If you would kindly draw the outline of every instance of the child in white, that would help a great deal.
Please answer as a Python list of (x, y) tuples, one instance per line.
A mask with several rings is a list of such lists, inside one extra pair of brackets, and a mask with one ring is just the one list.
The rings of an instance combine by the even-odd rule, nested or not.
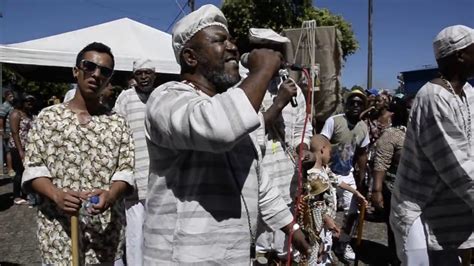
[[(337, 206), (336, 189), (339, 188), (346, 190), (352, 193), (356, 196), (360, 203), (367, 204), (365, 197), (359, 192), (343, 181), (339, 181), (336, 175), (332, 173), (328, 166), (331, 156), (331, 145), (328, 139), (322, 135), (316, 135), (312, 137), (311, 144), (311, 151), (316, 159), (315, 165), (307, 171), (308, 176), (308, 180), (320, 179), (325, 183), (329, 184), (329, 188), (322, 194), (326, 207), (325, 212), (322, 218), (324, 226), (320, 233), (320, 237), (322, 242), (317, 261), (311, 260), (313, 262), (311, 265), (330, 265), (333, 263), (331, 253), (332, 243), (332, 236), (339, 238), (340, 228), (335, 224), (334, 220), (336, 216)], [(342, 237), (351, 238), (344, 234)]]

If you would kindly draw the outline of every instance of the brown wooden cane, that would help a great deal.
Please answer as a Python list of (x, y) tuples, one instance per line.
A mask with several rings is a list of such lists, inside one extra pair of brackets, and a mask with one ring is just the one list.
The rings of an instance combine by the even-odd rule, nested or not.
[(359, 261), (359, 258), (361, 243), (365, 218), (366, 205), (361, 203), (359, 212), (360, 211), (358, 219), (357, 228), (356, 248), (356, 258), (354, 262), (354, 266), (357, 266)]
[(462, 266), (470, 266), (471, 264), (473, 249), (467, 249), (469, 250), (464, 250), (462, 256)]
[(363, 229), (365, 218), (366, 205), (365, 204), (361, 204), (360, 209), (360, 214), (359, 212), (357, 231), (357, 236), (356, 245), (357, 249), (359, 248), (361, 243), (363, 231)]
[(71, 216), (71, 230), (72, 250), (72, 265), (75, 266), (79, 266), (79, 234), (78, 221), (78, 217), (78, 215)]

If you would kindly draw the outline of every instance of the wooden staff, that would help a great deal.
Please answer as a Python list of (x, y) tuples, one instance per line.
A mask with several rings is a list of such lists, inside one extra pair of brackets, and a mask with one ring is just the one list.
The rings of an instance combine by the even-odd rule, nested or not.
[(365, 204), (361, 204), (360, 208), (360, 212), (358, 221), (357, 230), (357, 237), (356, 244), (357, 248), (359, 248), (361, 243), (363, 231), (363, 227), (365, 219), (365, 214), (366, 208)]
[(72, 250), (72, 265), (75, 266), (79, 266), (79, 234), (78, 221), (78, 217), (78, 215), (71, 216), (71, 230)]
[(471, 264), (473, 249), (468, 249), (464, 251), (463, 250), (462, 259), (462, 266), (467, 266), (471, 265)]
[(356, 248), (356, 258), (354, 262), (354, 265), (356, 266), (358, 265), (360, 249), (363, 231), (363, 227), (365, 219), (366, 204), (361, 204), (360, 209), (359, 217), (358, 218), (357, 229)]

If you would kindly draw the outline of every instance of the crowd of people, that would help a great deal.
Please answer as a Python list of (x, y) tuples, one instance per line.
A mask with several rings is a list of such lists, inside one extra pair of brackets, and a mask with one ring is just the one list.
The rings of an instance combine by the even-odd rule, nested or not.
[[(112, 48), (97, 42), (89, 44), (78, 53), (73, 72), (77, 85), (62, 103), (54, 103), (33, 117), (34, 96), (5, 92), (5, 102), (0, 111), (0, 130), (3, 134), (8, 174), (14, 178), (14, 204), (24, 204), (29, 194), (38, 206), (38, 242), (43, 265), (68, 265), (72, 263), (71, 217), (79, 215), (79, 258), (82, 264), (119, 265), (172, 265), (176, 264), (233, 265), (297, 262), (307, 265), (333, 265), (334, 253), (345, 262), (355, 260), (355, 253), (350, 243), (358, 215), (365, 209), (373, 215), (381, 215), (386, 223), (390, 265), (461, 265), (460, 257), (467, 254), (474, 245), (473, 223), (474, 177), (472, 142), (474, 91), (466, 80), (474, 75), (474, 30), (464, 26), (452, 26), (441, 31), (433, 43), (441, 77), (427, 83), (417, 95), (390, 94), (378, 89), (352, 90), (344, 98), (344, 113), (328, 117), (320, 133), (315, 131), (306, 114), (307, 104), (299, 84), (287, 76), (278, 74), (286, 56), (284, 46), (291, 41), (270, 29), (251, 28), (249, 33), (251, 49), (244, 68), (239, 63), (239, 52), (230, 35), (224, 14), (214, 5), (206, 5), (177, 21), (172, 34), (172, 44), (177, 61), (181, 67), (180, 79), (156, 86), (155, 67), (150, 59), (144, 58), (135, 61), (129, 87), (115, 99), (110, 81), (115, 63)], [(336, 222), (336, 211), (344, 211), (344, 223)], [(86, 208), (92, 198), (99, 199)]]

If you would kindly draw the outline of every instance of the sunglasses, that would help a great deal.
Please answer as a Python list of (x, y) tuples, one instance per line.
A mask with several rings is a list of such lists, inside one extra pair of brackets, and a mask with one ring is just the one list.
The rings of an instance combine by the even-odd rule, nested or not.
[(101, 66), (93, 62), (86, 60), (82, 60), (80, 64), (79, 68), (85, 72), (90, 73), (96, 72), (95, 71), (98, 67), (100, 71), (100, 73), (103, 77), (107, 78), (111, 77), (113, 73), (113, 69), (109, 68), (110, 67)]

